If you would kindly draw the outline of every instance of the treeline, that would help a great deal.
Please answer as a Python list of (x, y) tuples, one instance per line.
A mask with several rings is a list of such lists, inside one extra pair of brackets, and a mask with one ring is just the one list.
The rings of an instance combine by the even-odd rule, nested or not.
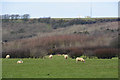
[(76, 47), (72, 47), (68, 48), (63, 48), (47, 49), (45, 51), (45, 48), (41, 48), (27, 49), (21, 49), (23, 48), (17, 49), (12, 49), (7, 51), (3, 51), (2, 53), (2, 57), (5, 58), (7, 54), (11, 55), (11, 58), (43, 58), (47, 55), (53, 54), (51, 55), (62, 54), (60, 55), (64, 54), (68, 54), (70, 58), (71, 57), (73, 59), (78, 58), (76, 57), (84, 56), (85, 58), (89, 58), (89, 59), (97, 57), (99, 59), (112, 59), (114, 57), (119, 57), (120, 60), (120, 58), (119, 54), (120, 49), (116, 48), (104, 47), (100, 48), (102, 47), (94, 47), (90, 48), (84, 47), (86, 48)]
[(58, 19), (44, 18), (40, 18), (39, 17), (38, 22), (48, 23), (46, 24), (51, 24), (54, 29), (61, 27), (64, 27), (74, 25), (83, 24), (81, 25), (86, 24), (91, 24), (103, 22), (108, 22), (119, 21), (119, 19), (115, 18), (83, 18), (85, 19), (79, 18), (65, 19)]
[[(113, 57), (117, 57), (118, 55), (118, 48), (110, 46), (103, 45), (105, 44), (103, 43), (102, 42), (102, 46), (96, 43), (96, 45), (94, 46), (92, 46), (92, 43), (95, 43), (95, 38), (93, 37), (88, 36), (87, 38), (87, 36), (73, 35), (64, 35), (60, 36), (56, 36), (46, 37), (37, 38), (39, 37), (34, 38), (19, 40), (14, 41), (6, 43), (3, 44), (3, 49), (2, 56), (4, 59), (7, 54), (11, 55), (11, 58), (42, 58), (47, 55), (54, 54), (52, 55), (59, 54), (67, 54), (72, 58), (74, 58), (79, 57), (83, 55), (90, 58), (94, 57), (98, 57), (100, 59), (111, 59)], [(91, 39), (91, 43), (90, 41)]]
[(64, 19), (58, 18), (53, 18), (47, 17), (39, 18), (35, 18), (31, 19), (29, 14), (25, 14), (20, 16), (21, 15), (15, 14), (17, 15), (11, 15), (5, 14), (7, 15), (2, 15), (2, 20), (4, 24), (4, 22), (11, 23), (11, 22), (14, 23), (12, 22), (16, 23), (21, 22), (33, 24), (31, 23), (44, 23), (48, 24), (54, 29), (56, 29), (62, 27), (67, 27), (68, 26), (82, 24), (82, 25), (85, 24), (92, 24), (96, 23), (107, 22), (120, 21), (118, 18), (62, 18)]
[(82, 47), (77, 47), (65, 48), (53, 49), (53, 52), (49, 53), (50, 54), (54, 54), (52, 55), (59, 54), (67, 54), (72, 58), (74, 59), (78, 57), (83, 56), (86, 58), (90, 58), (89, 59), (97, 57), (99, 59), (112, 59), (114, 57), (118, 57), (119, 51), (119, 49), (117, 48), (111, 48), (107, 46), (102, 46), (104, 47), (86, 47), (80, 48)]
[(3, 20), (4, 21), (9, 21), (9, 19), (12, 20), (22, 19), (25, 20), (30, 18), (30, 15), (28, 14), (18, 15), (20, 14), (14, 14), (8, 15), (10, 14), (6, 14), (4, 15), (0, 15), (0, 16)]

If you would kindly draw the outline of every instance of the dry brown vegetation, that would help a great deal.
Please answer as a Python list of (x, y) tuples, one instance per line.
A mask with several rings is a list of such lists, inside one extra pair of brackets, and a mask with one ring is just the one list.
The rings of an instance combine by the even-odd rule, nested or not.
[[(3, 44), (3, 52), (4, 52), (3, 56), (4, 58), (6, 54), (14, 55), (12, 56), (15, 57), (42, 57), (46, 55), (51, 53), (52, 54), (56, 54), (60, 53), (62, 54), (67, 53), (68, 55), (68, 53), (72, 56), (74, 54), (78, 55), (76, 56), (82, 56), (79, 54), (83, 54), (85, 52), (81, 52), (82, 48), (93, 47), (93, 48), (103, 46), (109, 46), (106, 44), (100, 43), (101, 41), (101, 39), (97, 40), (97, 38), (92, 36), (85, 36), (77, 35), (73, 34), (75, 35), (68, 35), (52, 36), (40, 37), (36, 37), (28, 39), (25, 39), (13, 41)], [(64, 50), (68, 50), (68, 52), (61, 52)], [(56, 52), (58, 49), (59, 51), (60, 52)], [(62, 50), (59, 50), (60, 48)], [(56, 48), (56, 51), (55, 50)], [(20, 56), (17, 56), (18, 55)]]
[[(91, 24), (87, 24), (81, 25), (82, 24), (76, 25), (74, 25), (63, 28), (53, 29), (48, 24), (42, 23), (35, 24), (35, 23), (30, 24), (24, 23), (26, 24), (21, 25), (21, 23), (17, 23), (9, 25), (7, 25), (3, 23), (3, 39), (10, 39), (10, 41), (4, 44), (3, 45), (3, 56), (4, 58), (6, 54), (10, 54), (12, 58), (18, 57), (25, 58), (32, 57), (30, 58), (37, 57), (35, 58), (39, 57), (43, 58), (45, 55), (50, 54), (68, 54), (73, 58), (83, 55), (90, 57), (91, 56), (95, 56), (94, 51), (95, 50), (100, 48), (101, 47), (106, 49), (107, 50), (105, 47), (109, 48), (112, 47), (111, 42), (115, 39), (117, 38), (118, 31), (119, 31), (118, 27), (118, 23), (117, 21), (115, 22), (108, 22)], [(27, 35), (32, 35), (30, 36), (32, 37), (19, 39), (19, 37), (23, 37)], [(96, 51), (99, 53), (103, 52), (108, 53), (105, 51), (99, 50), (101, 51)], [(35, 34), (34, 37), (33, 36), (32, 38), (33, 34)], [(16, 27), (15, 29), (14, 27), (15, 25)], [(9, 27), (12, 26), (14, 26), (13, 27)], [(107, 52), (109, 53), (109, 51)], [(27, 27), (24, 27), (25, 26)]]
[[(103, 34), (108, 33), (111, 35), (111, 32), (114, 32), (114, 35), (117, 31), (118, 27), (118, 21), (112, 21), (114, 22), (108, 21), (106, 21), (103, 19), (103, 22), (98, 22), (101, 21), (102, 21), (102, 19), (97, 19), (99, 20), (95, 19), (95, 20), (93, 19), (88, 20), (89, 21), (92, 20), (96, 21), (96, 23), (90, 23), (92, 24), (85, 23), (87, 24), (81, 24), (81, 19), (71, 19), (66, 21), (66, 19), (64, 20), (65, 19), (61, 20), (63, 19), (58, 20), (54, 19), (47, 19), (51, 21), (48, 23), (44, 22), (47, 20), (42, 19), (41, 18), (39, 22), (39, 19), (31, 19), (25, 22), (21, 20), (11, 20), (7, 22), (4, 22), (3, 20), (2, 26), (2, 30), (3, 40), (7, 40), (10, 41), (18, 39), (29, 38), (36, 36), (49, 36), (47, 35), (51, 36), (56, 35), (73, 34), (78, 34), (82, 35), (81, 34), (97, 36), (98, 34), (98, 36)], [(66, 24), (66, 26), (64, 28), (62, 25), (58, 25), (58, 28), (54, 29), (55, 24), (63, 24), (64, 22), (64, 26), (66, 22), (70, 24)], [(80, 21), (79, 22), (79, 24), (74, 23), (74, 21), (77, 22), (76, 20)], [(84, 22), (88, 22), (87, 21), (87, 20), (83, 20)]]

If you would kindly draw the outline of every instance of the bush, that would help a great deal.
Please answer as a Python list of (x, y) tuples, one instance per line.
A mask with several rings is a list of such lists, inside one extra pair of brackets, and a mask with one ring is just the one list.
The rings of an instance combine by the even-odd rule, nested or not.
[(5, 58), (7, 56), (5, 55), (10, 55), (11, 58), (29, 58), (30, 55), (30, 51), (27, 49), (10, 49), (12, 50), (4, 51), (2, 53), (2, 57)]
[(58, 48), (56, 49), (49, 49), (48, 52), (49, 56), (51, 54), (55, 55), (58, 54), (68, 54), (70, 51), (68, 49), (62, 48)]
[(115, 38), (111, 41), (110, 46), (114, 48), (120, 48), (120, 40), (119, 42), (120, 38), (120, 37), (117, 37)]
[(90, 60), (90, 58), (94, 58), (95, 56), (94, 51), (92, 50), (86, 50), (84, 54), (84, 57), (85, 55), (87, 59), (87, 56)]
[(47, 56), (47, 51), (45, 49), (39, 48), (32, 48), (34, 49), (30, 50), (30, 57), (33, 58), (43, 58), (46, 54)]
[(69, 51), (69, 56), (74, 59), (75, 58), (82, 56), (84, 53), (84, 51), (80, 48), (71, 48), (69, 49), (70, 53)]
[(20, 29), (16, 32), (20, 33), (24, 33), (25, 31), (25, 30), (21, 28), (22, 29)]
[(100, 59), (111, 59), (112, 57), (116, 57), (118, 52), (118, 49), (112, 48), (104, 48), (102, 49), (96, 49), (95, 51), (95, 55)]

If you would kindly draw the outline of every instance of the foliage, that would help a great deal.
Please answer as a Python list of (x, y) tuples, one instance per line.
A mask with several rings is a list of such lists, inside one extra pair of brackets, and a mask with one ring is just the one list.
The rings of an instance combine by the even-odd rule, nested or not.
[(81, 48), (71, 48), (69, 49), (70, 51), (69, 56), (72, 58), (76, 58), (81, 56), (85, 53), (84, 52)]
[(113, 57), (116, 57), (118, 54), (118, 49), (110, 48), (105, 48), (101, 49), (97, 49), (95, 50), (95, 54), (100, 60), (100, 58), (103, 59), (107, 59), (105, 58), (110, 59)]

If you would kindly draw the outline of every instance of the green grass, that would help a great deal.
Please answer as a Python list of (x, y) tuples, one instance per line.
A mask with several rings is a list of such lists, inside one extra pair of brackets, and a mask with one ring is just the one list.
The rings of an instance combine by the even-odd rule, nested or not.
[(86, 61), (85, 63), (81, 62), (76, 63), (75, 60), (70, 58), (66, 60), (62, 57), (64, 56), (54, 56), (53, 59), (47, 59), (49, 58), (43, 59), (23, 59), (24, 63), (22, 64), (17, 64), (16, 62), (21, 59), (2, 59), (2, 72), (3, 70), (2, 77), (5, 78), (118, 78), (118, 60), (117, 58), (109, 59), (86, 59)]

